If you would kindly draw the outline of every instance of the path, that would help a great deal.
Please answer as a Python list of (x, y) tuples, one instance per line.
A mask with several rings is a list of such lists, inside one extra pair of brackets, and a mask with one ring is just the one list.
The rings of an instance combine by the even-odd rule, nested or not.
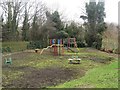
[(2, 54), (2, 57), (10, 56), (11, 55), (18, 54), (26, 52), (34, 52), (34, 50), (24, 50), (26, 51), (22, 51), (10, 53), (8, 54), (9, 53), (5, 54)]

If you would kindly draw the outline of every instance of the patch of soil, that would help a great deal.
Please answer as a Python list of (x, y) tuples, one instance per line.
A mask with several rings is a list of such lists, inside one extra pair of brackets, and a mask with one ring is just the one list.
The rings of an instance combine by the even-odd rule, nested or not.
[(81, 59), (83, 59), (84, 61), (84, 59), (88, 60), (92, 60), (92, 61), (100, 63), (105, 63), (103, 64), (109, 63), (112, 59), (113, 61), (113, 57), (100, 58), (99, 57), (91, 56), (89, 57), (81, 57)]
[(96, 62), (102, 63), (106, 63), (105, 64), (109, 62), (113, 59), (112, 57), (104, 58), (93, 57), (89, 59), (92, 60)]
[[(3, 85), (3, 87), (10, 88), (45, 88), (47, 86), (57, 85), (58, 83), (62, 83), (66, 81), (68, 81), (72, 79), (73, 79), (77, 72), (67, 68), (66, 69), (54, 67), (55, 68), (48, 68), (39, 70), (35, 69), (32, 69), (28, 68), (28, 73), (29, 72), (30, 72), (32, 73), (23, 74), (25, 75), (21, 76), (21, 78), (17, 80), (13, 80), (10, 84), (6, 85)], [(27, 70), (27, 69), (26, 69), (22, 67), (21, 69), (25, 71)], [(86, 73), (81, 72), (81, 76), (82, 76)]]

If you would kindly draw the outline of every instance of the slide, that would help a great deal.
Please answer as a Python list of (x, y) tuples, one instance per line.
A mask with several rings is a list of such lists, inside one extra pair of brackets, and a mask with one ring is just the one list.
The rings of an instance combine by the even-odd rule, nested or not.
[(72, 48), (74, 49), (70, 48), (66, 48), (68, 49), (75, 53), (79, 52), (79, 49), (77, 48)]
[(46, 47), (48, 48), (43, 48), (41, 52), (40, 51), (40, 56), (42, 54), (44, 50), (48, 50), (47, 49), (52, 47), (54, 44), (53, 45)]

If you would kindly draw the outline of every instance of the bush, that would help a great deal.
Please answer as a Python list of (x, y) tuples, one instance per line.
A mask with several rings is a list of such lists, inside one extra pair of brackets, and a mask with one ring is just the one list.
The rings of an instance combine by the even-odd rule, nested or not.
[(35, 48), (34, 41), (33, 43), (32, 41), (27, 44), (27, 49), (34, 49)]
[(2, 53), (6, 52), (6, 49), (4, 48), (2, 48)]
[(81, 47), (86, 47), (86, 43), (84, 42), (77, 42), (77, 45), (80, 49), (80, 47), (83, 48)]
[(116, 49), (115, 49), (114, 53), (116, 54), (120, 54), (120, 52), (118, 48)]
[(101, 48), (101, 43), (99, 42), (93, 42), (93, 43), (92, 47), (97, 49), (100, 50)]
[(93, 48), (97, 48), (97, 42), (93, 42), (92, 46)]
[(27, 48), (28, 49), (34, 49), (39, 48), (39, 49), (44, 47), (42, 42), (40, 41), (32, 41), (28, 43)]
[(2, 53), (2, 48), (0, 48), (0, 53)]
[(5, 52), (10, 53), (12, 52), (10, 47), (5, 47), (1, 49), (0, 52), (5, 53)]
[(3, 53), (7, 51), (6, 50), (5, 48), (1, 48), (1, 52)]
[(10, 47), (6, 47), (6, 50), (7, 52), (11, 52), (11, 48)]

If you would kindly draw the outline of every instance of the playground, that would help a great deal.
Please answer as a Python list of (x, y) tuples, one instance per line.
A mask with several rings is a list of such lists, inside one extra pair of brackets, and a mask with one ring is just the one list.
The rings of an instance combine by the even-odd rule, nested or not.
[[(32, 50), (24, 50), (19, 52), (15, 52), (10, 54), (3, 54), (3, 61), (2, 65), (3, 73), (2, 80), (3, 78), (3, 88), (66, 88), (86, 88), (90, 87), (92, 88), (103, 87), (101, 88), (109, 87), (113, 87), (117, 88), (118, 79), (117, 66), (117, 55), (103, 52), (90, 48), (83, 48), (75, 49), (78, 47), (73, 47), (69, 49), (66, 48), (62, 46), (63, 43), (61, 39), (58, 43), (59, 44), (54, 43), (47, 47), (42, 49), (38, 49), (38, 51)], [(72, 58), (78, 59), (79, 58), (80, 59), (80, 63), (79, 63)], [(90, 78), (85, 78), (89, 75), (87, 73), (91, 76), (91, 80)], [(73, 59), (72, 64), (68, 59)], [(8, 61), (7, 63), (6, 61), (6, 57)], [(93, 71), (90, 74), (89, 71)], [(96, 74), (94, 75), (90, 75), (91, 74)], [(102, 82), (103, 83), (105, 84), (103, 86)], [(11, 57), (11, 61), (9, 60)], [(68, 46), (70, 45), (69, 43)], [(110, 70), (109, 68), (110, 65)]]
[[(120, 70), (120, 66), (118, 64), (118, 57), (120, 53), (119, 44), (120, 39), (119, 36), (120, 26), (116, 17), (119, 16), (115, 10), (109, 8), (108, 6), (115, 6), (114, 9), (118, 9), (118, 0), (114, 1), (110, 0), (109, 2), (104, 0), (58, 0), (24, 0), (7, 0), (0, 0), (0, 43), (1, 67), (1, 71), (0, 75), (2, 75), (0, 80), (2, 90), (11, 90), (15, 89), (16, 90), (21, 89), (19, 90), (26, 89), (45, 89), (53, 88), (57, 89), (61, 88), (70, 89), (68, 88), (75, 89), (73, 88), (80, 89), (84, 89), (89, 88), (94, 89), (98, 88), (107, 89), (111, 88), (117, 90), (119, 85), (118, 86), (120, 76), (118, 72)], [(110, 14), (111, 11), (114, 14)]]

